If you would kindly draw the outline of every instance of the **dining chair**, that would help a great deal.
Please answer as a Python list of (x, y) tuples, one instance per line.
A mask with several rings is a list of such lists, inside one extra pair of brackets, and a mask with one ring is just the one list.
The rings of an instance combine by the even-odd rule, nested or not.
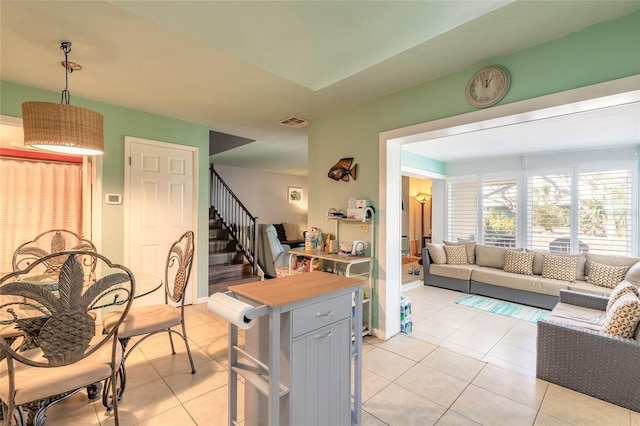
[[(113, 410), (115, 424), (118, 424), (118, 399), (112, 395), (121, 395), (119, 385), (122, 380), (123, 351), (118, 339), (119, 326), (129, 310), (135, 290), (135, 277), (126, 267), (113, 263), (102, 255), (92, 251), (74, 250), (49, 254), (35, 260), (25, 269), (8, 274), (0, 279), (0, 326), (11, 327), (20, 330), (22, 334), (0, 333), (0, 351), (5, 357), (0, 363), (0, 395), (4, 425), (43, 425), (46, 419), (46, 411), (49, 407), (89, 386), (102, 387), (103, 401), (108, 411)], [(109, 331), (104, 333), (98, 332), (92, 310), (114, 306), (120, 314)], [(32, 273), (44, 264), (51, 264), (56, 257), (64, 257), (65, 261), (61, 266), (55, 280), (40, 281), (43, 276)], [(98, 266), (101, 278), (86, 285), (83, 266), (80, 262), (89, 258)]]
[[(61, 229), (53, 229), (42, 233), (38, 235), (32, 240), (21, 244), (14, 252), (12, 260), (12, 265), (13, 271), (18, 271), (26, 269), (36, 260), (52, 253), (68, 250), (79, 250), (97, 252), (95, 245), (89, 240), (72, 231)], [(40, 273), (43, 274), (49, 274), (58, 272), (66, 259), (64, 256), (52, 256), (45, 262), (40, 263), (38, 270), (33, 270), (32, 274)], [(81, 263), (88, 277), (93, 277), (96, 265), (88, 262), (89, 258), (85, 258)]]
[[(189, 360), (192, 374), (196, 372), (187, 336), (184, 315), (184, 296), (190, 276), (194, 255), (194, 235), (193, 231), (187, 231), (171, 246), (166, 261), (164, 276), (165, 303), (158, 305), (132, 307), (120, 326), (118, 336), (125, 350), (125, 363), (127, 358), (138, 345), (153, 335), (164, 332), (168, 332), (172, 355), (176, 355), (172, 334), (179, 336), (184, 342)], [(113, 312), (103, 316), (103, 326), (106, 331), (111, 331), (116, 324), (120, 313)], [(137, 336), (141, 336), (134, 345), (127, 349), (127, 345), (130, 339)], [(181, 326), (180, 330), (175, 330), (175, 326)]]

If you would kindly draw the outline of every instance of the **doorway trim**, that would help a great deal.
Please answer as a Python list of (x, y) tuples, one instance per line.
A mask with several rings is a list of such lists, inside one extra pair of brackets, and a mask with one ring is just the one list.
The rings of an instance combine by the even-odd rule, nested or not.
[(491, 108), (458, 115), (379, 133), (379, 203), (381, 207), (379, 223), (378, 260), (378, 325), (375, 336), (385, 340), (400, 332), (400, 305), (401, 281), (401, 242), (397, 236), (401, 234), (401, 204), (399, 198), (402, 191), (402, 176), (401, 153), (403, 144), (435, 139), (440, 137), (529, 121), (575, 113), (577, 108), (583, 111), (594, 110), (634, 102), (640, 102), (640, 76), (636, 75), (620, 79), (525, 100)]

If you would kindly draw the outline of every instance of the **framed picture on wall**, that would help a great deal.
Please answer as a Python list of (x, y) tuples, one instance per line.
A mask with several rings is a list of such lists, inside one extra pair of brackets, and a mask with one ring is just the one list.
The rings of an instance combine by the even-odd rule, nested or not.
[(288, 202), (291, 204), (301, 204), (303, 200), (303, 189), (299, 187), (288, 187)]

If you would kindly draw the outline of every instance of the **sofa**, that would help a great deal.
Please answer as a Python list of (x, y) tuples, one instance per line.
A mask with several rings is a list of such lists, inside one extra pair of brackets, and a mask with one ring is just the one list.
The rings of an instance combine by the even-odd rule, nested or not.
[(305, 233), (298, 224), (282, 223), (278, 224), (273, 224), (277, 234), (277, 237), (281, 244), (288, 245), (293, 248), (299, 247), (300, 245), (304, 244)]
[(489, 246), (472, 242), (446, 242), (442, 244), (430, 244), (422, 251), (423, 275), (425, 284), (473, 294), (482, 295), (551, 310), (558, 303), (561, 290), (571, 290), (604, 296), (608, 296), (616, 285), (623, 280), (630, 267), (640, 262), (640, 258), (622, 256), (582, 253), (575, 255), (554, 254), (545, 252)]
[(536, 376), (541, 379), (635, 411), (640, 413), (640, 328), (640, 301), (638, 291), (640, 284), (640, 264), (636, 264), (623, 282), (616, 286), (609, 297), (566, 290), (560, 290), (560, 301), (547, 317), (537, 323)]

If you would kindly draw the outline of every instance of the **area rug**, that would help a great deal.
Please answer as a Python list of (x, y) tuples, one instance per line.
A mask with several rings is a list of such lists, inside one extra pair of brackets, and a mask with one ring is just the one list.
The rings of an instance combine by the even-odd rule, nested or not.
[(542, 319), (546, 318), (549, 313), (549, 311), (532, 307), (526, 306), (504, 301), (497, 300), (481, 296), (473, 295), (467, 295), (457, 300), (456, 303), (465, 306), (476, 308), (481, 310), (498, 314), (535, 323)]

